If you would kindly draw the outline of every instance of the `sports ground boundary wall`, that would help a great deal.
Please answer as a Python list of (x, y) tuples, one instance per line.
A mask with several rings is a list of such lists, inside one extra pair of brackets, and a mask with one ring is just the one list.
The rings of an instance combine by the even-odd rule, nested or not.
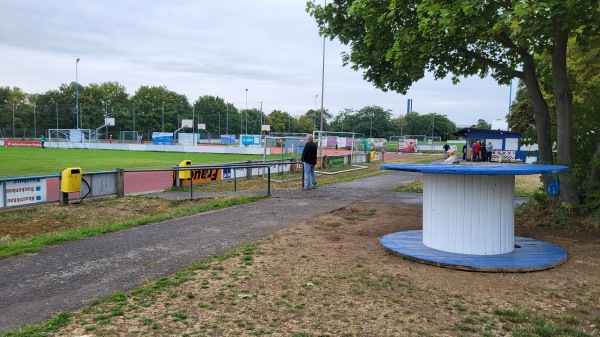
[[(139, 173), (154, 171), (173, 172), (173, 185), (181, 186), (181, 180), (187, 180), (187, 184), (192, 183), (207, 183), (212, 181), (221, 180), (251, 179), (253, 177), (262, 176), (268, 179), (267, 185), (270, 195), (270, 176), (279, 172), (292, 170), (299, 163), (294, 160), (287, 161), (246, 162), (207, 166), (174, 166), (170, 169), (138, 170), (128, 170), (118, 169), (112, 171), (81, 173), (79, 177), (73, 177), (72, 173), (74, 169), (80, 172), (79, 168), (67, 168), (60, 174), (11, 178), (0, 178), (0, 209), (13, 208), (58, 202), (62, 204), (68, 204), (72, 199), (80, 202), (87, 197), (98, 197), (109, 196), (124, 197), (125, 183), (124, 172)], [(72, 185), (74, 179), (79, 180), (78, 189), (68, 190)], [(63, 179), (67, 179), (66, 184), (68, 192), (63, 192)], [(187, 175), (187, 179), (178, 179)]]
[[(4, 178), (0, 179), (0, 209), (28, 206), (58, 201), (62, 204), (68, 204), (70, 200), (82, 199), (86, 197), (97, 197), (113, 195), (120, 197), (124, 196), (123, 169), (118, 169), (114, 171), (94, 172), (81, 174), (80, 180), (80, 191), (76, 193), (65, 193), (61, 191), (62, 174), (9, 178)], [(58, 187), (49, 181), (58, 179)]]

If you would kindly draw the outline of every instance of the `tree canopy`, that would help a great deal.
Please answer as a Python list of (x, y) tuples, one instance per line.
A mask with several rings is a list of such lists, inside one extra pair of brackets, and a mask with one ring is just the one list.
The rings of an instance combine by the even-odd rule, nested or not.
[[(413, 83), (423, 78), (427, 71), (437, 78), (451, 77), (456, 84), (464, 76), (491, 76), (501, 84), (507, 84), (515, 77), (523, 80), (532, 100), (541, 162), (553, 163), (549, 107), (541, 91), (536, 56), (548, 52), (552, 59), (550, 72), (556, 108), (558, 163), (573, 166), (572, 117), (572, 94), (568, 84), (566, 65), (567, 39), (571, 36), (579, 36), (583, 40), (597, 33), (599, 25), (598, 0), (528, 0), (486, 1), (464, 0), (361, 0), (334, 0), (325, 6), (318, 5), (315, 1), (307, 2), (307, 10), (316, 20), (321, 34), (332, 39), (337, 38), (351, 49), (342, 55), (343, 63), (363, 72), (363, 77), (385, 92), (390, 89), (404, 94)], [(562, 201), (579, 202), (577, 188), (573, 181), (565, 176), (561, 197)]]

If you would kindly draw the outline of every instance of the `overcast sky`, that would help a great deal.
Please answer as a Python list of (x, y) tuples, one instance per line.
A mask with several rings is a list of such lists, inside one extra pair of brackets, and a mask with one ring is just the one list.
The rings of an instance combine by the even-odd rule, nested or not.
[[(165, 86), (170, 90), (186, 95), (191, 104), (202, 95), (218, 96), (242, 109), (248, 101), (248, 108), (260, 108), (260, 101), (265, 114), (278, 109), (298, 117), (316, 106), (320, 109), (323, 59), (323, 39), (319, 36), (315, 21), (305, 12), (306, 0), (233, 0), (225, 1), (201, 0), (159, 1), (155, 0), (53, 1), (0, 0), (0, 86), (18, 87), (29, 93), (41, 93), (59, 88), (61, 84), (75, 82), (76, 74), (80, 84), (115, 82), (125, 86), (131, 96), (141, 86)], [(413, 110), (423, 114), (434, 112), (446, 115), (458, 125), (476, 124), (479, 118), (491, 123), (494, 119), (503, 119), (508, 111), (510, 91), (509, 86), (499, 86), (491, 79), (469, 78), (454, 86), (449, 79), (436, 81), (428, 77), (416, 83), (407, 94), (384, 93), (362, 79), (362, 74), (342, 65), (340, 53), (348, 48), (328, 39), (325, 48), (324, 108), (334, 115), (347, 108), (357, 110), (367, 106), (376, 105), (391, 110), (394, 117), (406, 113), (407, 98), (413, 99)]]

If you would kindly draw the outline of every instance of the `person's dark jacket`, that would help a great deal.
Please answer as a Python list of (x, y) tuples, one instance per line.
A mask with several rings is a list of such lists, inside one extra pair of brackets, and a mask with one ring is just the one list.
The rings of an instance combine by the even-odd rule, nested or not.
[(317, 147), (313, 140), (312, 142), (308, 142), (305, 144), (301, 158), (301, 161), (312, 165), (316, 165), (317, 161)]

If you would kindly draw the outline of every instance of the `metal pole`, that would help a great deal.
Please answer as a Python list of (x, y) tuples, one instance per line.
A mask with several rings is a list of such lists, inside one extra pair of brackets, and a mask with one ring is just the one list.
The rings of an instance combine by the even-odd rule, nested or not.
[(401, 136), (403, 136), (403, 126), (404, 118), (405, 117), (401, 116), (401, 126), (400, 124), (401, 128)]
[(76, 60), (76, 129), (79, 129), (79, 113), (78, 94), (78, 63), (80, 60), (78, 57)]
[(245, 109), (246, 119), (246, 123), (245, 132), (246, 136), (248, 134), (247, 129), (248, 131), (248, 116), (247, 101), (247, 97), (248, 89), (245, 89), (246, 95)]
[(108, 105), (109, 101), (106, 102), (105, 119), (105, 133), (107, 141), (109, 137), (108, 132), (108, 124), (107, 126), (106, 121), (108, 117)]
[[(320, 128), (319, 141), (322, 142), (321, 138), (323, 129), (323, 125), (324, 103), (324, 83), (325, 61), (325, 46), (326, 40), (324, 35), (323, 37), (323, 46), (322, 67), (322, 78), (321, 99), (321, 115)], [(320, 150), (321, 158), (322, 156), (322, 144), (321, 142)], [(324, 1), (325, 7), (327, 3), (327, 1), (326, 0)]]
[(262, 125), (264, 124), (263, 113), (263, 103), (261, 100), (260, 105), (260, 115), (261, 119), (260, 117), (261, 123), (261, 134), (262, 132)]
[(508, 114), (512, 113), (511, 112), (511, 108), (512, 94), (512, 79), (510, 83), (509, 99), (508, 110)]
[(164, 102), (162, 102), (162, 132), (164, 132)]
[(432, 118), (432, 137), (431, 141), (432, 147), (432, 151), (434, 148), (434, 135), (435, 119), (435, 115), (433, 115)]
[(193, 200), (193, 171), (192, 169), (188, 170), (190, 171), (190, 200)]
[(12, 121), (13, 119), (12, 127), (13, 131), (12, 138), (15, 138), (15, 105), (13, 102), (13, 108)]
[(59, 123), (58, 110), (58, 106), (57, 102), (55, 102), (56, 108), (56, 129), (60, 128), (59, 127)]
[(315, 95), (314, 114), (313, 112), (313, 129), (316, 129), (316, 118), (317, 104), (316, 100), (317, 100), (318, 95)]
[(228, 129), (229, 116), (228, 115), (228, 108), (229, 104), (227, 102), (226, 105), (226, 134), (229, 134)]
[(194, 138), (193, 142), (193, 146), (197, 145), (196, 144), (196, 140), (197, 138), (195, 134), (195, 107), (196, 106), (192, 105), (192, 121), (193, 119), (192, 126), (192, 137)]
[(36, 138), (37, 134), (36, 121), (36, 106), (35, 104), (33, 105), (34, 111), (34, 137), (32, 138)]

